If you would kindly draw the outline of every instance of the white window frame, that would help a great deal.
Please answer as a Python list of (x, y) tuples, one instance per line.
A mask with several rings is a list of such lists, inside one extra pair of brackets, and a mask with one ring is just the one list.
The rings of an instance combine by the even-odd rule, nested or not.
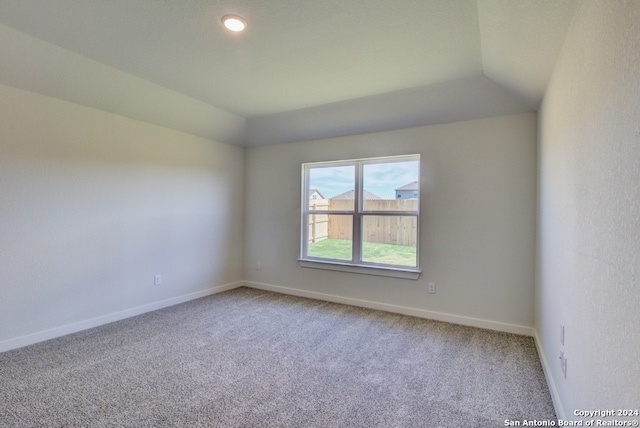
[[(303, 267), (323, 269), (409, 279), (418, 279), (421, 273), (419, 266), (420, 216), (420, 207), (415, 211), (378, 211), (364, 210), (363, 185), (363, 172), (365, 164), (376, 164), (388, 162), (418, 161), (420, 168), (420, 155), (407, 155), (356, 159), (336, 161), (306, 163), (302, 164), (301, 209), (301, 232), (299, 265)], [(417, 230), (416, 249), (416, 267), (411, 267), (376, 263), (362, 261), (362, 220), (365, 215), (392, 216), (411, 216), (416, 217)], [(354, 206), (352, 210), (309, 210), (309, 169), (320, 167), (338, 167), (340, 166), (354, 166), (354, 185), (355, 193)], [(352, 261), (311, 257), (307, 255), (309, 242), (309, 215), (351, 215), (353, 220), (352, 243)]]

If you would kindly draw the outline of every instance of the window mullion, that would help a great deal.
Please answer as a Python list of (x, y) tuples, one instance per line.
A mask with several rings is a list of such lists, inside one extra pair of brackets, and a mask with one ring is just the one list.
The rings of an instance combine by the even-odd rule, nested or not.
[(356, 263), (360, 263), (362, 259), (362, 220), (363, 198), (362, 180), (363, 168), (362, 162), (357, 162), (355, 170), (355, 190), (354, 194), (355, 198), (354, 204), (355, 203), (353, 221), (352, 262)]
[(420, 213), (416, 211), (366, 211), (367, 216), (368, 215), (375, 216), (412, 216), (417, 217)]

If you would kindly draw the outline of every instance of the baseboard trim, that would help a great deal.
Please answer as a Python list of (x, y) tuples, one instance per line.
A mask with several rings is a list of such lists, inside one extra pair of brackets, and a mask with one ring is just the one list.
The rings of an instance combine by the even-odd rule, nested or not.
[(447, 322), (468, 326), (534, 337), (543, 366), (551, 391), (557, 415), (561, 415), (561, 408), (553, 380), (548, 374), (549, 369), (534, 329), (529, 327), (474, 318), (396, 305), (310, 291), (263, 283), (248, 281), (238, 281), (140, 306), (43, 331), (38, 332), (0, 342), (0, 352), (8, 351), (106, 324), (192, 300), (243, 286), (285, 294), (373, 309)]
[(395, 313), (428, 319), (447, 322), (474, 327), (528, 336), (534, 336), (534, 329), (529, 327), (498, 322), (450, 314), (396, 305), (352, 298), (274, 285), (249, 281), (243, 283), (247, 287), (319, 300), (327, 301)]
[(207, 289), (136, 307), (65, 325), (15, 338), (10, 339), (0, 342), (0, 352), (3, 352), (41, 342), (77, 332), (102, 325), (139, 315), (192, 300), (240, 287), (245, 283), (241, 281), (225, 284)]
[(534, 340), (539, 357), (551, 396), (557, 419), (567, 420), (560, 398), (552, 373), (551, 368), (547, 359), (540, 339), (537, 330), (534, 328)]

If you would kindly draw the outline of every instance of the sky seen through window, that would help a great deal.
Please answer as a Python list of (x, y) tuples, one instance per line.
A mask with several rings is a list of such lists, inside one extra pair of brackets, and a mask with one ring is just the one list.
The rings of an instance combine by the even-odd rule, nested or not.
[[(364, 189), (384, 199), (395, 199), (395, 189), (419, 180), (419, 161), (403, 161), (401, 162), (392, 162), (365, 164), (363, 171), (363, 179)], [(309, 188), (318, 190), (325, 198), (330, 199), (335, 196), (354, 189), (354, 183), (355, 167), (351, 165), (345, 166), (333, 166), (309, 169)]]

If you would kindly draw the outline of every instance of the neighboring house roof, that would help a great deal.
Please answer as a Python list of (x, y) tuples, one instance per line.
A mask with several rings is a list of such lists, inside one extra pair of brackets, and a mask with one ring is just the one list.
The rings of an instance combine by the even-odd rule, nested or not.
[(394, 190), (396, 191), (415, 190), (419, 190), (419, 186), (417, 181), (414, 181), (410, 183), (396, 189)]
[(323, 199), (325, 199), (325, 198), (322, 194), (318, 189), (311, 189), (310, 188), (309, 193), (310, 196), (316, 193)]
[[(354, 190), (350, 190), (348, 191), (330, 198), (331, 199), (336, 200), (334, 199), (345, 200), (351, 200), (355, 199), (354, 194)], [(363, 190), (363, 196), (365, 200), (380, 200), (383, 199), (379, 196), (373, 193), (366, 190)]]

